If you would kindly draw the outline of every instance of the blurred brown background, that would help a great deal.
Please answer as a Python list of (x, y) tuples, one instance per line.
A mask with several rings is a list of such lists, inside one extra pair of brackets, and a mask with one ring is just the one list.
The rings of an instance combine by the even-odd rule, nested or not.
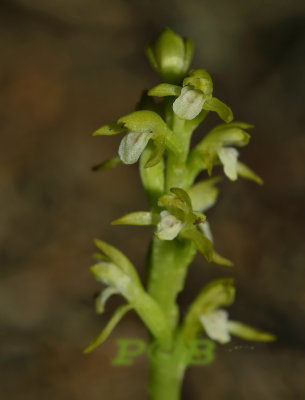
[[(185, 292), (180, 298), (183, 310), (209, 278), (233, 275), (237, 279), (237, 301), (229, 312), (233, 318), (276, 333), (279, 341), (270, 345), (242, 343), (234, 340), (229, 345), (217, 347), (216, 361), (208, 367), (193, 367), (187, 373), (184, 391), (184, 399), (255, 400), (261, 399), (278, 400), (305, 399), (304, 252), (304, 195), (305, 167), (304, 108), (305, 8), (301, 1), (257, 0), (238, 1), (122, 0), (103, 1), (93, 0), (2, 0), (0, 7), (0, 108), (1, 150), (0, 162), (1, 248), (0, 314), (1, 328), (0, 393), (3, 400), (49, 400), (146, 399), (147, 362), (144, 356), (138, 358), (133, 367), (111, 367), (111, 360), (116, 354), (116, 339), (123, 337), (148, 338), (137, 317), (131, 313), (122, 321), (106, 344), (90, 355), (84, 356), (80, 352), (105, 324), (119, 300), (111, 298), (105, 315), (99, 317), (94, 314), (94, 294), (101, 288), (88, 271), (94, 249), (91, 238), (99, 237), (121, 248), (134, 262), (143, 276), (143, 262), (150, 235), (149, 229), (111, 227), (109, 222), (124, 213), (146, 208), (136, 167), (121, 167), (105, 173), (92, 173), (89, 167), (116, 154), (120, 137), (91, 138), (91, 133), (98, 127), (132, 110), (142, 90), (158, 83), (158, 78), (146, 62), (143, 47), (166, 26), (194, 40), (196, 48), (193, 66), (207, 68), (214, 80), (215, 94), (233, 108), (235, 119), (255, 123), (250, 147), (242, 150), (242, 158), (265, 179), (264, 188), (243, 180), (223, 183), (219, 204), (208, 213), (218, 250), (235, 262), (234, 270), (208, 265), (199, 256), (191, 268)], [(196, 134), (204, 133), (211, 124), (220, 122), (214, 115)]]

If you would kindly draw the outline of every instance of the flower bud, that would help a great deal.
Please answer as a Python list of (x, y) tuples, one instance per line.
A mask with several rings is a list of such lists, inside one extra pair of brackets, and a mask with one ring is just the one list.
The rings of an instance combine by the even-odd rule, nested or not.
[(164, 81), (168, 83), (179, 83), (189, 67), (193, 54), (193, 42), (187, 38), (183, 39), (168, 28), (163, 31), (155, 42), (150, 44), (146, 49), (146, 53), (150, 63), (155, 70), (159, 73)]

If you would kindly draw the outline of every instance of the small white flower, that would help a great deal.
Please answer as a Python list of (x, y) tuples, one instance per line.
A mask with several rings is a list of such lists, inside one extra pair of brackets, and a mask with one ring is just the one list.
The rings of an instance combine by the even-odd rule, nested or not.
[(154, 133), (149, 131), (147, 132), (130, 132), (125, 135), (121, 141), (118, 152), (120, 158), (124, 164), (133, 164), (137, 162), (139, 158), (146, 146), (148, 142)]
[(223, 344), (229, 342), (231, 338), (229, 332), (228, 314), (226, 310), (218, 309), (206, 314), (201, 314), (199, 317), (201, 322), (208, 337), (219, 342)]
[(201, 111), (204, 103), (206, 99), (205, 99), (203, 94), (200, 90), (196, 90), (192, 89), (188, 86), (184, 86), (181, 91), (180, 96), (174, 101), (173, 106), (173, 110), (178, 117), (182, 119), (191, 120), (197, 116)]
[(224, 172), (227, 177), (231, 180), (233, 180), (233, 181), (237, 179), (237, 159), (239, 154), (237, 150), (235, 148), (231, 147), (222, 147), (216, 151), (220, 160), (224, 167)]
[(161, 240), (171, 240), (175, 238), (179, 233), (182, 229), (183, 225), (182, 221), (181, 221), (167, 211), (163, 211), (160, 213), (161, 219), (161, 220), (157, 225), (156, 236)]

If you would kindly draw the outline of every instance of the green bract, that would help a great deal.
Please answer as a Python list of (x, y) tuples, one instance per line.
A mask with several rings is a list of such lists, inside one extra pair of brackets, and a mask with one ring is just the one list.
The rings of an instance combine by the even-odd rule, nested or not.
[[(272, 341), (275, 337), (229, 318), (226, 308), (232, 304), (235, 298), (235, 290), (232, 277), (213, 281), (204, 286), (191, 305), (181, 323), (177, 297), (184, 287), (189, 267), (197, 252), (201, 253), (207, 261), (224, 266), (233, 266), (232, 262), (217, 252), (209, 218), (209, 209), (216, 204), (220, 193), (221, 171), (233, 182), (240, 176), (262, 185), (262, 179), (238, 159), (240, 150), (249, 143), (250, 136), (247, 131), (254, 126), (243, 122), (234, 121), (231, 109), (213, 95), (213, 83), (210, 74), (205, 69), (194, 69), (188, 72), (193, 52), (193, 43), (188, 39), (183, 39), (169, 29), (165, 29), (156, 41), (147, 47), (146, 52), (151, 64), (164, 80), (148, 91), (144, 91), (134, 111), (96, 130), (93, 135), (112, 135), (123, 133), (117, 155), (92, 167), (96, 171), (105, 170), (121, 164), (135, 164), (139, 159), (139, 173), (148, 204), (147, 210), (138, 211), (133, 209), (113, 221), (112, 225), (130, 225), (147, 226), (153, 232), (146, 259), (146, 284), (142, 284), (135, 267), (122, 252), (105, 242), (96, 240), (100, 253), (94, 255), (96, 262), (90, 269), (95, 278), (106, 287), (102, 289), (96, 299), (96, 313), (103, 313), (108, 299), (113, 295), (120, 295), (126, 303), (117, 309), (101, 332), (84, 352), (89, 352), (104, 341), (127, 312), (134, 309), (149, 331), (152, 350), (150, 354), (149, 390), (150, 400), (178, 400), (182, 379), (190, 360), (187, 350), (204, 333), (208, 339), (223, 344), (231, 341), (231, 335), (247, 340)], [(198, 135), (195, 146), (191, 148), (193, 131), (209, 116), (210, 111), (215, 111), (224, 122), (205, 133), (203, 129)], [(209, 177), (218, 166), (217, 176)]]

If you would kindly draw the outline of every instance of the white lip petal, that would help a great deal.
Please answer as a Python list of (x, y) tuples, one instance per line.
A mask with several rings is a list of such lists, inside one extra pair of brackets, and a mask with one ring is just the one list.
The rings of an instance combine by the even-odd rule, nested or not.
[(161, 240), (172, 240), (178, 235), (181, 230), (183, 226), (183, 223), (178, 219), (167, 211), (163, 211), (159, 214), (161, 215), (161, 220), (157, 225), (156, 236)]
[(180, 96), (174, 101), (173, 106), (173, 110), (178, 117), (182, 119), (191, 120), (195, 118), (201, 111), (205, 100), (203, 94), (199, 90), (195, 90), (191, 89), (187, 86), (182, 88)]
[(231, 338), (230, 337), (228, 325), (228, 313), (224, 310), (218, 309), (206, 314), (201, 314), (199, 318), (203, 326), (208, 337), (223, 344), (229, 342)]
[(153, 136), (153, 132), (130, 132), (125, 135), (121, 141), (118, 152), (120, 158), (124, 164), (133, 164), (137, 162), (139, 158), (146, 146), (149, 140)]
[(235, 148), (231, 147), (221, 147), (217, 152), (218, 155), (220, 160), (224, 167), (224, 172), (227, 177), (231, 180), (236, 180), (237, 178), (237, 159), (239, 154), (237, 150)]

